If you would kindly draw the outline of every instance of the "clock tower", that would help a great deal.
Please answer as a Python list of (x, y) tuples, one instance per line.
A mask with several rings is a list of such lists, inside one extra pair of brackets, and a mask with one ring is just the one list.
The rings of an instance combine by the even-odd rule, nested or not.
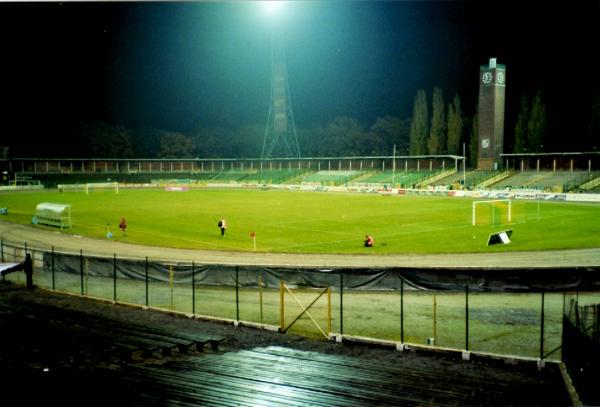
[(496, 63), (496, 58), (490, 58), (489, 65), (480, 66), (479, 85), (479, 102), (478, 153), (478, 169), (487, 170), (495, 170), (501, 167), (502, 163), (500, 155), (503, 153), (504, 131), (506, 67)]

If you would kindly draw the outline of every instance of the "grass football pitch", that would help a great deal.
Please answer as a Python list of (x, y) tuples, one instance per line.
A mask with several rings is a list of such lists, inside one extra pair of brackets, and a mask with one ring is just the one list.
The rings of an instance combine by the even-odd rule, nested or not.
[[(600, 247), (600, 205), (591, 203), (513, 200), (511, 221), (507, 219), (507, 207), (483, 205), (477, 211), (477, 226), (472, 225), (472, 199), (418, 196), (385, 196), (379, 194), (230, 189), (195, 189), (187, 191), (128, 189), (121, 188), (117, 194), (114, 190), (84, 192), (80, 191), (0, 192), (0, 207), (8, 207), (8, 214), (1, 219), (30, 225), (37, 204), (43, 202), (71, 204), (72, 227), (63, 232), (105, 239), (108, 225), (115, 241), (180, 248), (246, 251), (255, 250), (251, 233), (255, 231), (257, 251), (299, 253), (366, 253), (370, 254), (487, 252)], [(513, 229), (512, 242), (506, 245), (486, 246), (490, 233)], [(229, 222), (226, 235), (222, 239), (217, 223), (223, 217)], [(366, 250), (361, 244), (368, 233), (375, 238), (375, 246)], [(122, 216), (127, 220), (127, 232), (124, 236), (117, 226)], [(35, 225), (42, 229), (57, 230), (53, 226)]]

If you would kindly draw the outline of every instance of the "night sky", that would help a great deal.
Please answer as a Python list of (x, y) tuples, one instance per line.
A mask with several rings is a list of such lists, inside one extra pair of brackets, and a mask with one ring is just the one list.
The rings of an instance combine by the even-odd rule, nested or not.
[(299, 128), (326, 122), (338, 116), (350, 116), (369, 126), (380, 116), (410, 117), (416, 90), (426, 89), (430, 101), (433, 86), (442, 86), (447, 102), (458, 92), (467, 116), (474, 113), (478, 88), (479, 65), (487, 64), (491, 56), (507, 67), (507, 132), (512, 132), (522, 92), (532, 97), (538, 89), (544, 91), (550, 134), (556, 141), (586, 130), (592, 98), (600, 92), (597, 58), (600, 21), (600, 1), (546, 2), (438, 2), (318, 1), (287, 3), (279, 10), (278, 19), (269, 18), (263, 7), (253, 2), (88, 2), (0, 3), (1, 79), (2, 114), (0, 145), (10, 145), (12, 150), (23, 151), (22, 147), (38, 139), (65, 141), (79, 122), (103, 121), (136, 129), (142, 127), (189, 133), (201, 127), (233, 127), (267, 122), (270, 84), (270, 34), (275, 21), (285, 39), (294, 118)]

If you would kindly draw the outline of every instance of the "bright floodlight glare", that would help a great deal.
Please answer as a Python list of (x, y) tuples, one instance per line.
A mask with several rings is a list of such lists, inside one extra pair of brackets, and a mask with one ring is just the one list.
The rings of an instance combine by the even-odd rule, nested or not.
[(277, 13), (279, 9), (283, 6), (284, 1), (270, 0), (265, 0), (260, 2), (261, 5), (264, 10), (267, 14), (273, 14)]

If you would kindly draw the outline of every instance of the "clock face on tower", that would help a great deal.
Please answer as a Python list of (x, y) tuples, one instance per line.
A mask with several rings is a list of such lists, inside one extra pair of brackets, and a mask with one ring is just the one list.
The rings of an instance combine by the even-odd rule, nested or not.
[(482, 76), (482, 82), (485, 84), (490, 84), (493, 78), (491, 72), (484, 72)]
[(484, 149), (488, 149), (490, 144), (490, 140), (488, 138), (484, 138), (483, 140), (482, 138), (482, 148)]
[(504, 84), (505, 82), (505, 77), (504, 72), (497, 72), (496, 79), (497, 83), (500, 84)]

